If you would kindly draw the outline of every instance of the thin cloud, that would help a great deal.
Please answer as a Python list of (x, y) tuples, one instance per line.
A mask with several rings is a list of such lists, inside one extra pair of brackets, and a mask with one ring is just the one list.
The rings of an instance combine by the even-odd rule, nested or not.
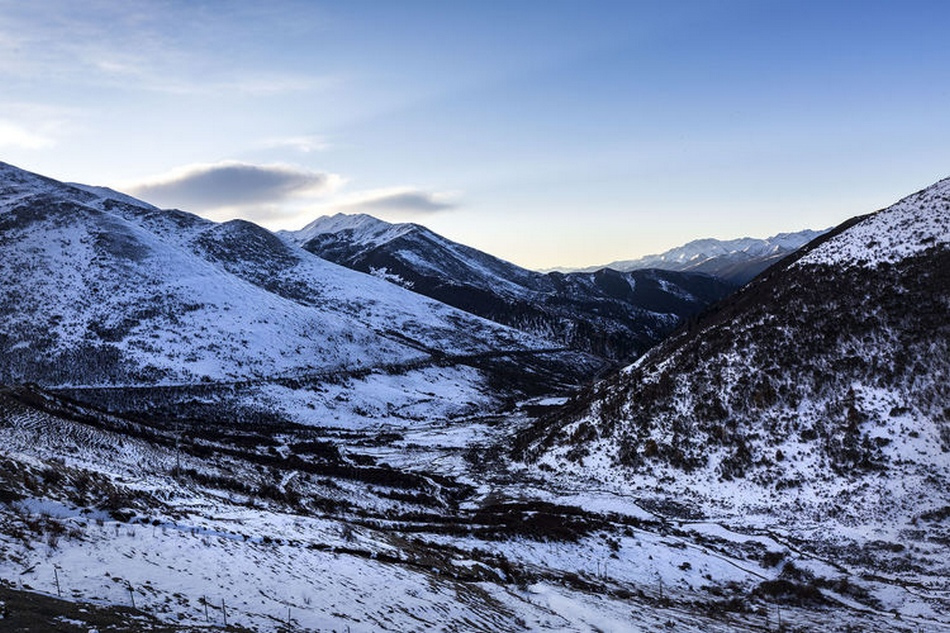
[(185, 166), (163, 176), (127, 187), (132, 194), (160, 206), (173, 206), (198, 211), (207, 211), (227, 209), (246, 209), (263, 206), (270, 207), (293, 198), (323, 195), (333, 190), (339, 183), (339, 177), (328, 173), (313, 171), (285, 165), (257, 165), (229, 161), (220, 163)]
[(233, 91), (252, 95), (266, 95), (323, 90), (333, 87), (341, 81), (339, 77), (332, 75), (284, 74), (279, 75), (272, 72), (265, 75), (248, 75), (236, 77), (212, 86), (212, 89)]
[(330, 148), (330, 144), (323, 137), (314, 135), (299, 136), (278, 138), (268, 140), (263, 143), (263, 147), (270, 149), (290, 149), (304, 153), (308, 153), (324, 151)]
[(53, 140), (47, 136), (36, 133), (21, 126), (8, 121), (0, 120), (0, 148), (13, 147), (29, 149), (42, 149), (50, 147), (55, 144)]
[[(210, 219), (220, 221), (239, 217), (259, 223), (272, 230), (296, 230), (322, 215), (367, 213), (393, 221), (401, 221), (415, 217), (432, 215), (437, 212), (458, 208), (458, 192), (429, 192), (409, 187), (400, 187), (342, 193), (335, 192), (313, 205), (304, 197), (281, 204), (258, 205), (237, 210), (223, 210), (203, 214)], [(335, 175), (335, 185), (343, 186), (346, 181)]]
[[(285, 64), (267, 63), (266, 56), (248, 57), (261, 62), (238, 63), (233, 57), (219, 53), (243, 38), (242, 53), (256, 46), (270, 51), (269, 41), (258, 36), (267, 26), (276, 27), (291, 19), (282, 11), (251, 3), (228, 3), (227, 8), (199, 3), (180, 3), (166, 11), (156, 11), (146, 3), (91, 2), (80, 5), (66, 0), (48, 0), (43, 3), (12, 3), (0, 12), (0, 77), (29, 78), (40, 76), (70, 85), (99, 86), (177, 95), (219, 95), (223, 93), (255, 97), (328, 90), (339, 84), (340, 76), (317, 69), (297, 72)], [(320, 28), (308, 20), (305, 28)]]
[[(104, 62), (97, 62), (97, 66), (102, 72), (104, 82), (113, 85), (124, 85), (128, 78), (133, 78), (138, 89), (152, 92), (183, 96), (219, 95), (223, 93), (239, 94), (253, 97), (322, 90), (333, 87), (340, 80), (334, 76), (289, 75), (277, 76), (266, 76), (246, 75), (226, 77), (217, 81), (210, 81), (205, 77), (191, 77), (183, 75), (173, 77), (167, 72), (160, 69), (127, 67), (126, 69), (105, 71)], [(123, 73), (129, 76), (124, 78)]]
[(401, 190), (371, 194), (362, 199), (338, 206), (339, 210), (343, 212), (380, 212), (410, 214), (428, 214), (457, 208), (458, 204), (453, 201), (451, 194), (428, 192), (416, 189), (401, 189)]

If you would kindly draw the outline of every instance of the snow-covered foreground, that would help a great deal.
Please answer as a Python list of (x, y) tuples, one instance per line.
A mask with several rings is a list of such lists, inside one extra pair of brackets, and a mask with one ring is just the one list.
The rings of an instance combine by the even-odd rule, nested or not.
[[(211, 435), (195, 428), (173, 432), (74, 407), (21, 390), (0, 394), (0, 477), (4, 494), (0, 509), (0, 585), (81, 603), (132, 609), (163, 624), (150, 626), (140, 619), (125, 630), (148, 630), (148, 626), (197, 629), (227, 625), (256, 630), (390, 631), (641, 630), (713, 631), (777, 630), (779, 623), (814, 630), (947, 630), (948, 588), (938, 546), (919, 541), (918, 569), (889, 577), (868, 564), (836, 561), (834, 547), (820, 554), (785, 525), (765, 526), (763, 515), (746, 525), (705, 518), (675, 518), (655, 497), (577, 481), (557, 485), (508, 462), (497, 443), (525, 423), (520, 416), (394, 424), (371, 429), (288, 427), (268, 445), (252, 434)], [(859, 544), (867, 540), (857, 534), (836, 539)]]

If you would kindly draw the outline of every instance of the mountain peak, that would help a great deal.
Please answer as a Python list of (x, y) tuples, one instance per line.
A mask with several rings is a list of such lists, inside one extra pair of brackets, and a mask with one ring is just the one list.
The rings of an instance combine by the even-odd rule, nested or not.
[(373, 228), (387, 228), (394, 225), (364, 213), (350, 214), (340, 212), (333, 215), (321, 216), (310, 223), (301, 230), (305, 231), (311, 229), (318, 230), (321, 232), (334, 232), (342, 230), (351, 229), (372, 227)]
[(644, 351), (689, 316), (734, 290), (734, 285), (703, 275), (675, 272), (657, 276), (608, 270), (587, 274), (548, 275), (523, 268), (467, 246), (456, 243), (417, 224), (389, 224), (367, 215), (339, 215), (320, 218), (289, 238), (306, 250), (339, 264), (391, 280), (414, 291), (479, 316), (544, 337), (557, 344), (592, 353), (604, 359), (625, 360)]
[(352, 214), (338, 213), (331, 216), (322, 216), (314, 220), (298, 231), (282, 231), (281, 234), (297, 245), (302, 245), (321, 235), (342, 233), (346, 232), (352, 235), (352, 242), (362, 244), (377, 244), (385, 242), (415, 230), (423, 229), (416, 224), (404, 223), (393, 224), (367, 214)]
[(623, 262), (616, 262), (609, 266), (621, 269), (646, 267), (640, 264), (648, 264), (652, 267), (661, 263), (669, 264), (702, 261), (715, 257), (742, 253), (752, 256), (768, 256), (780, 251), (791, 252), (825, 232), (825, 231), (804, 230), (792, 233), (781, 233), (765, 238), (744, 237), (726, 240), (720, 240), (712, 238), (703, 238), (691, 241), (683, 245), (658, 254), (648, 255), (640, 259)]

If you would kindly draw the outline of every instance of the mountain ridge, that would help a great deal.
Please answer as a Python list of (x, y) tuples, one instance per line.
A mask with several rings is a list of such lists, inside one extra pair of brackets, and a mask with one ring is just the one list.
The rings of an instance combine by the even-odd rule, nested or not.
[[(486, 403), (492, 399), (485, 367), (438, 367), (447, 358), (484, 358), (488, 352), (543, 350), (544, 366), (569, 381), (598, 363), (575, 353), (558, 359), (550, 342), (495, 324), (377, 279), (348, 270), (289, 245), (265, 229), (241, 220), (218, 224), (178, 210), (165, 211), (101, 189), (69, 185), (0, 164), (0, 240), (5, 253), (0, 269), (9, 282), (0, 292), (0, 309), (6, 325), (0, 336), (0, 382), (30, 382), (66, 388), (139, 384), (152, 385), (261, 382), (264, 378), (321, 375), (334, 372), (353, 378), (374, 368), (418, 367), (417, 374), (454, 374)], [(383, 394), (401, 381), (405, 395), (390, 394), (396, 403), (427, 400), (425, 381), (393, 375), (385, 380), (393, 384), (373, 395), (374, 405), (352, 405), (352, 410), (385, 410)], [(295, 401), (294, 390), (273, 385), (268, 396), (249, 394), (246, 400)], [(347, 409), (328, 394), (321, 405), (331, 410)], [(465, 409), (446, 400), (447, 411)]]
[(630, 260), (619, 260), (604, 265), (579, 268), (556, 268), (551, 270), (565, 272), (591, 272), (604, 268), (626, 271), (653, 268), (668, 270), (702, 272), (725, 279), (737, 285), (743, 285), (775, 263), (830, 229), (780, 233), (764, 239), (747, 237), (725, 240), (710, 238), (701, 238), (657, 254), (653, 254)]
[(377, 275), (468, 312), (616, 362), (640, 355), (689, 317), (733, 291), (733, 286), (707, 275), (657, 271), (618, 272), (606, 269), (592, 273), (537, 273), (443, 237), (418, 224), (390, 224), (367, 215), (320, 217), (297, 232), (281, 232), (284, 239), (324, 258), (359, 271)]

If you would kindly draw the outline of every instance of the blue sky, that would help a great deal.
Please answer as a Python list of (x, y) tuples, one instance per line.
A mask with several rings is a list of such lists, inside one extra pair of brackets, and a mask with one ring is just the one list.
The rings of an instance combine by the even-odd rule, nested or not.
[(0, 0), (0, 160), (61, 179), (112, 186), (164, 206), (176, 206), (220, 220), (241, 216), (274, 228), (299, 228), (320, 214), (364, 211), (392, 221), (418, 221), (449, 237), (527, 266), (590, 265), (657, 252), (700, 237), (733, 238), (828, 226), (881, 207), (950, 173), (950, 3), (903, 1), (557, 1), (342, 2), (16, 1)]

